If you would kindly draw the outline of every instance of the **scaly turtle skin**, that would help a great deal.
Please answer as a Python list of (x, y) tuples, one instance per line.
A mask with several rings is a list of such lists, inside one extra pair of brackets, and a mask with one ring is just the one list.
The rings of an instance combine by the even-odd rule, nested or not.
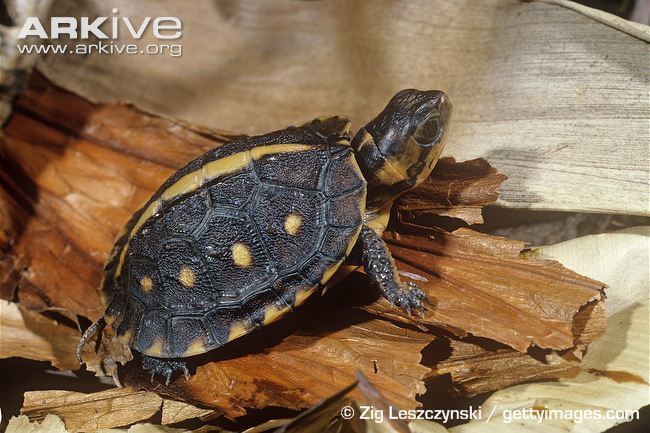
[(120, 341), (143, 354), (143, 367), (169, 378), (177, 370), (188, 372), (181, 359), (213, 350), (281, 317), (303, 303), (310, 295), (321, 290), (357, 244), (366, 272), (387, 299), (408, 311), (419, 308), (425, 295), (417, 286), (401, 282), (388, 249), (381, 239), (393, 199), (428, 177), (443, 148), (442, 140), (452, 108), (444, 92), (407, 89), (395, 95), (384, 111), (351, 139), (349, 121), (335, 116), (259, 136), (239, 139), (204, 154), (172, 175), (127, 224), (105, 267), (103, 289), (108, 305), (104, 318), (90, 328), (81, 339), (78, 351), (100, 326), (110, 325)]

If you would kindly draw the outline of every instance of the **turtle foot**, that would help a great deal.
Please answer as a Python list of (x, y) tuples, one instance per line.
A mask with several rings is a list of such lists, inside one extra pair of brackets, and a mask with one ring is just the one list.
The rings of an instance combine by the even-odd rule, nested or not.
[(392, 304), (406, 311), (410, 316), (413, 311), (419, 314), (424, 310), (424, 304), (429, 302), (423, 290), (415, 284), (411, 282), (401, 282), (398, 289), (394, 291), (388, 299)]
[(187, 381), (190, 375), (186, 363), (180, 360), (165, 359), (150, 357), (146, 355), (142, 355), (142, 367), (151, 373), (151, 381), (153, 381), (155, 374), (159, 374), (166, 378), (165, 385), (169, 385), (171, 379), (176, 373), (183, 372), (184, 375)]

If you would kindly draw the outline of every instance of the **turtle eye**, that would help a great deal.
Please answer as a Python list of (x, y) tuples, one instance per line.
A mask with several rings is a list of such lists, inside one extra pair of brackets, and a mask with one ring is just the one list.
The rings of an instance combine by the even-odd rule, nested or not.
[(413, 135), (414, 138), (421, 147), (431, 147), (441, 140), (444, 130), (443, 125), (441, 120), (441, 116), (439, 112), (434, 112), (423, 121), (419, 123)]

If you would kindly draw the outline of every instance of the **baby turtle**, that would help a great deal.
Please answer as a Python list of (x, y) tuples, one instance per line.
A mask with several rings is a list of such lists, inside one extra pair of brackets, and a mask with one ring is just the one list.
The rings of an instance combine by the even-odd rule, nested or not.
[(210, 351), (282, 317), (323, 288), (356, 246), (369, 278), (392, 304), (409, 311), (420, 308), (425, 294), (414, 284), (401, 282), (390, 253), (381, 237), (394, 199), (423, 181), (431, 172), (443, 148), (443, 139), (451, 113), (451, 104), (444, 92), (409, 89), (396, 93), (382, 113), (351, 137), (349, 120), (338, 117), (321, 118), (298, 127), (291, 127), (259, 136), (236, 139), (193, 160), (170, 177), (127, 224), (106, 265), (102, 288), (108, 304), (104, 317), (88, 329), (79, 342), (78, 357), (84, 344), (103, 326), (110, 325), (119, 340), (142, 354), (142, 365), (153, 374), (160, 373), (168, 380), (175, 371), (188, 372), (182, 359)]

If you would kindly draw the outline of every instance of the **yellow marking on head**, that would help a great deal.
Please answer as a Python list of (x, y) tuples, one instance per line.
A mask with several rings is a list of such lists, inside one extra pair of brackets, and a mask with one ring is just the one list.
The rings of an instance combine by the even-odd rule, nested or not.
[(297, 292), (296, 294), (295, 301), (295, 305), (298, 306), (304, 303), (306, 300), (308, 298), (314, 293), (318, 286), (314, 286)]
[(264, 318), (263, 322), (265, 326), (266, 325), (274, 322), (289, 312), (290, 308), (287, 305), (281, 306), (273, 304), (268, 306), (267, 306), (264, 312)]
[(237, 242), (233, 244), (231, 248), (232, 257), (235, 265), (239, 267), (249, 267), (253, 264), (253, 260), (250, 249), (242, 243)]
[(111, 326), (116, 322), (117, 318), (114, 316), (110, 315), (106, 315), (105, 317), (104, 315), (104, 320), (107, 326)]
[(140, 286), (143, 291), (147, 293), (153, 288), (153, 282), (150, 276), (145, 276), (140, 279)]
[(326, 271), (323, 276), (321, 280), (321, 285), (325, 285), (329, 280), (336, 272), (344, 260), (340, 260), (340, 261), (334, 264), (329, 268)]
[(207, 182), (218, 177), (240, 170), (248, 165), (252, 161), (271, 154), (308, 151), (317, 148), (317, 146), (302, 144), (285, 143), (287, 144), (276, 144), (258, 147), (207, 163), (195, 171), (184, 175), (162, 193), (159, 199), (149, 204), (145, 209), (129, 233), (127, 241), (122, 250), (116, 271), (116, 276), (120, 275), (130, 240), (146, 221), (159, 211), (163, 201), (171, 200), (181, 195), (195, 191)]
[(186, 356), (191, 356), (205, 353), (207, 351), (205, 345), (204, 341), (202, 337), (199, 337), (193, 341), (189, 346), (188, 349), (184, 352), (183, 356), (188, 357)]
[(119, 335), (117, 336), (117, 340), (121, 343), (125, 345), (129, 345), (130, 344), (132, 340), (133, 332), (130, 328), (123, 335)]
[(193, 287), (195, 283), (196, 279), (195, 273), (190, 267), (184, 266), (180, 269), (178, 276), (179, 281), (184, 287), (189, 288)]
[(161, 338), (160, 337), (156, 337), (150, 347), (143, 351), (144, 354), (151, 356), (159, 357), (162, 355), (163, 347), (163, 342)]
[(231, 341), (236, 339), (249, 333), (248, 329), (244, 325), (240, 323), (235, 323), (237, 324), (233, 324), (230, 330), (229, 334), (228, 341)]
[(291, 213), (287, 215), (284, 224), (284, 228), (286, 233), (292, 236), (296, 236), (298, 233), (302, 225), (302, 216), (296, 213)]
[(405, 180), (405, 176), (401, 173), (388, 161), (384, 159), (384, 164), (377, 170), (373, 174), (379, 181), (382, 185), (386, 185), (388, 186), (396, 184)]

